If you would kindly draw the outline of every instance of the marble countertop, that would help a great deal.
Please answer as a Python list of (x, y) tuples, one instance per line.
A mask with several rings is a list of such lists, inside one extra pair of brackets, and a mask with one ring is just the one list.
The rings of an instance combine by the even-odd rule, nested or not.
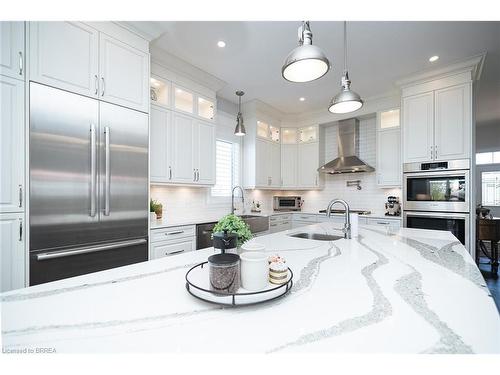
[[(2, 336), (4, 352), (38, 347), (53, 348), (58, 352), (354, 352), (427, 353), (500, 353), (500, 319), (493, 300), (478, 269), (464, 247), (448, 232), (402, 228), (395, 233), (375, 226), (361, 226), (357, 239), (323, 242), (289, 237), (292, 230), (259, 237), (257, 241), (267, 246), (267, 252), (284, 256), (295, 275), (294, 285), (290, 293), (283, 298), (265, 304), (235, 308), (222, 307), (197, 300), (186, 292), (184, 275), (188, 269), (215, 251), (211, 248), (54, 282), (1, 294)], [(294, 230), (327, 233), (336, 232), (330, 223), (320, 223)]]
[[(186, 225), (193, 225), (213, 222), (217, 222), (221, 218), (230, 213), (225, 211), (212, 213), (201, 212), (199, 215), (172, 218), (168, 216), (154, 221), (151, 221), (150, 226), (151, 229), (155, 229)], [(274, 211), (263, 211), (258, 213), (252, 212), (244, 212), (245, 215), (269, 216), (295, 213), (296, 214), (302, 214), (324, 216), (326, 215), (317, 211), (291, 211), (287, 212), (281, 211), (278, 212)], [(401, 216), (385, 216), (384, 212), (373, 212), (366, 215), (360, 215), (361, 217), (372, 218), (379, 218), (397, 220), (402, 220)], [(332, 213), (332, 216), (343, 216), (343, 214), (337, 213)], [(236, 212), (237, 215), (242, 213)]]

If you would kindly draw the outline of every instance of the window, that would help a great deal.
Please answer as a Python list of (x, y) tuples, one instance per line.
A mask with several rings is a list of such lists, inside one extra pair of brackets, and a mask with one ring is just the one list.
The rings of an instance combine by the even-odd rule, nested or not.
[(500, 151), (495, 151), (497, 152), (491, 152), (477, 153), (476, 156), (476, 165), (492, 164), (499, 163), (500, 163)]
[(215, 197), (230, 197), (233, 186), (239, 185), (239, 161), (240, 157), (239, 144), (221, 140), (216, 140), (216, 183), (211, 190), (211, 195)]
[(494, 172), (482, 172), (481, 176), (482, 184), (482, 206), (500, 206), (500, 171), (496, 171)]

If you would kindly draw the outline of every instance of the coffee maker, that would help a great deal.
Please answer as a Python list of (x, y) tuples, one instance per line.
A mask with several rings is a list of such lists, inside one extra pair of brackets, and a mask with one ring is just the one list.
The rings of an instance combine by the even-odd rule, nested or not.
[(399, 200), (399, 198), (395, 196), (388, 196), (388, 200), (385, 204), (386, 213), (384, 214), (387, 216), (400, 216), (401, 212), (401, 206)]

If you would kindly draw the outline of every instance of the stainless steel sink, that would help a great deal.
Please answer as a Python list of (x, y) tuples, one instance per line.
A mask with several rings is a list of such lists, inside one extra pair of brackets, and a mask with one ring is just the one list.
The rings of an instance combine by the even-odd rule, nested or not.
[(264, 216), (252, 215), (238, 215), (244, 222), (248, 224), (251, 232), (255, 234), (255, 233), (264, 232), (268, 230), (269, 230), (269, 218)]
[(306, 233), (305, 232), (301, 233), (289, 234), (289, 236), (299, 238), (315, 240), (324, 241), (332, 241), (344, 238), (344, 236), (324, 234), (318, 233)]

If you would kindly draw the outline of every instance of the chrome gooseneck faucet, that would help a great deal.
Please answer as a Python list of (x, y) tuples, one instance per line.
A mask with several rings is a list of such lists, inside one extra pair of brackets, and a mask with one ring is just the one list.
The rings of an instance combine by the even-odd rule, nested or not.
[(337, 203), (339, 203), (343, 205), (345, 209), (345, 221), (343, 230), (344, 234), (344, 238), (349, 239), (351, 239), (351, 235), (350, 214), (350, 209), (348, 204), (345, 200), (339, 199), (334, 199), (330, 201), (326, 210), (326, 214), (329, 218), (331, 215), (332, 206)]
[(234, 204), (234, 200), (235, 196), (234, 193), (236, 189), (239, 189), (241, 192), (241, 198), (243, 205), (243, 210), (244, 208), (244, 192), (241, 186), (236, 186), (232, 189), (231, 202), (231, 213), (234, 214), (236, 210)]

